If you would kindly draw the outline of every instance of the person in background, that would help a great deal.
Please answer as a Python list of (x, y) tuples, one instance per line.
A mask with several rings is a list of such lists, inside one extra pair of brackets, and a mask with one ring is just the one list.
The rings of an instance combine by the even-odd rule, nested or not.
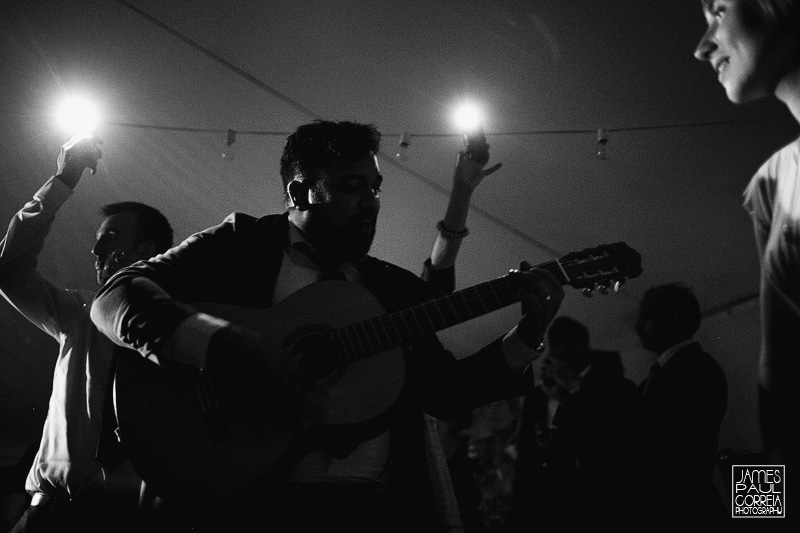
[[(101, 440), (110, 437), (104, 430), (113, 430), (113, 411), (108, 412), (115, 345), (96, 329), (88, 315), (94, 292), (59, 288), (43, 278), (37, 268), (37, 260), (59, 209), (72, 195), (86, 168), (95, 171), (101, 154), (97, 137), (73, 137), (60, 150), (56, 172), (12, 219), (0, 246), (0, 291), (5, 299), (34, 324), (59, 342), (49, 407), (40, 444), (24, 486), (32, 498), (29, 506), (12, 529), (13, 533), (31, 533), (57, 531), (131, 531), (138, 526), (138, 509), (141, 480), (128, 462), (118, 458), (118, 450), (111, 445), (100, 446)], [(93, 249), (97, 282), (101, 287), (114, 272), (129, 264), (167, 250), (172, 245), (173, 231), (167, 219), (155, 208), (136, 202), (121, 202), (104, 206), (101, 211), (104, 218), (98, 229)], [(98, 449), (107, 451), (98, 456)]]
[[(649, 287), (641, 300), (635, 329), (643, 348), (657, 356), (649, 374), (640, 385), (639, 407), (634, 426), (635, 456), (632, 472), (638, 472), (630, 491), (639, 503), (636, 507), (638, 526), (648, 529), (672, 531), (681, 526), (702, 527), (708, 530), (720, 531), (728, 527), (728, 510), (714, 484), (713, 475), (717, 457), (719, 431), (727, 406), (728, 386), (726, 376), (717, 361), (693, 338), (702, 323), (698, 300), (690, 289), (682, 284), (674, 283)], [(680, 494), (680, 512), (676, 512), (674, 500), (676, 494)]]
[(532, 391), (525, 396), (518, 440), (518, 460), (514, 485), (514, 503), (511, 526), (513, 531), (526, 531), (544, 524), (568, 529), (605, 525), (618, 530), (624, 525), (618, 511), (618, 502), (628, 480), (622, 472), (631, 447), (632, 421), (637, 399), (636, 385), (624, 376), (624, 369), (618, 352), (591, 349), (588, 327), (568, 315), (554, 318), (547, 334), (547, 352), (542, 361), (541, 378)]
[(638, 404), (638, 392), (635, 382), (626, 377), (620, 353), (616, 351), (591, 349), (588, 355), (587, 365), (581, 373), (575, 402), (571, 407), (575, 421), (573, 432), (578, 463), (578, 489), (586, 511), (580, 517), (595, 525), (604, 524), (617, 530), (622, 529), (627, 519), (618, 507), (621, 494), (626, 494), (630, 487), (630, 472), (625, 470), (633, 446), (634, 418)]
[[(519, 394), (522, 373), (539, 354), (535, 351), (565, 295), (556, 276), (539, 269), (515, 274), (527, 312), (510, 331), (468, 357), (458, 359), (444, 349), (434, 333), (419, 334), (401, 342), (402, 354), (390, 360), (405, 364), (402, 374), (391, 364), (385, 372), (371, 372), (364, 386), (376, 391), (397, 390), (383, 410), (361, 427), (346, 427), (328, 438), (312, 439), (316, 426), (331, 425), (330, 400), (340, 385), (302, 363), (325, 365), (330, 353), (310, 345), (298, 347), (301, 364), (263, 356), (258, 331), (225, 317), (200, 311), (200, 301), (276, 312), (262, 327), (269, 331), (280, 320), (295, 319), (298, 330), (305, 328), (302, 310), (311, 313), (316, 324), (325, 317), (346, 318), (350, 299), (374, 301), (389, 312), (430, 300), (435, 294), (430, 285), (411, 272), (368, 255), (378, 220), (382, 177), (377, 158), (381, 134), (370, 124), (319, 120), (301, 126), (287, 138), (280, 164), (287, 212), (258, 218), (239, 213), (231, 214), (223, 223), (194, 235), (165, 254), (122, 270), (96, 295), (91, 314), (96, 326), (115, 342), (167, 362), (181, 362), (245, 395), (253, 389), (265, 413), (286, 421), (286, 430), (297, 429), (302, 446), (286, 450), (293, 460), (267, 465), (270, 475), (263, 475), (218, 498), (173, 496), (172, 502), (185, 510), (188, 523), (215, 531), (260, 524), (290, 524), (299, 530), (322, 527), (352, 531), (401, 531), (451, 529), (458, 525), (443, 520), (438, 508), (442, 496), (433, 492), (424, 438), (424, 413), (447, 421), (483, 404)], [(381, 405), (371, 392), (360, 404)], [(360, 394), (357, 382), (348, 393)], [(337, 277), (339, 281), (316, 282)]]
[(583, 325), (567, 317), (556, 317), (547, 333), (547, 350), (542, 360), (540, 372), (524, 397), (518, 425), (517, 442), (517, 459), (514, 471), (512, 503), (508, 519), (508, 531), (523, 532), (538, 528), (546, 529), (561, 528), (566, 531), (575, 530), (578, 516), (573, 510), (578, 508), (577, 452), (573, 426), (575, 422), (567, 412), (575, 401), (580, 382), (580, 373), (585, 366), (588, 355), (588, 332)]
[[(759, 393), (760, 421), (763, 444), (769, 460), (776, 464), (796, 465), (800, 445), (792, 424), (794, 406), (800, 404), (800, 392), (793, 379), (800, 369), (800, 285), (800, 155), (800, 137), (774, 153), (756, 172), (744, 192), (744, 206), (753, 219), (756, 245), (761, 266), (760, 298), (762, 331), (759, 370)], [(737, 0), (715, 1), (703, 0), (702, 7), (708, 26), (695, 51), (696, 59), (709, 62), (731, 102), (741, 104), (773, 96), (785, 104), (795, 119), (800, 124), (800, 7), (796, 0)]]

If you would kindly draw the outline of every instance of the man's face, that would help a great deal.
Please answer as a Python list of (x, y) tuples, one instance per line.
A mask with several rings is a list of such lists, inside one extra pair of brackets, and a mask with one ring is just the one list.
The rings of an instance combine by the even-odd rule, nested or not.
[(664, 336), (663, 327), (660, 321), (655, 318), (652, 313), (648, 311), (646, 305), (642, 305), (635, 326), (635, 330), (643, 348), (654, 353), (659, 354), (668, 346), (664, 347)]
[(544, 392), (549, 396), (555, 398), (559, 398), (569, 393), (577, 384), (579, 380), (578, 376), (575, 371), (568, 364), (547, 354), (542, 361), (541, 368), (541, 381)]
[(306, 210), (298, 211), (299, 219), (294, 219), (312, 243), (324, 251), (344, 260), (357, 260), (366, 255), (370, 248), (375, 234), (377, 218), (380, 208), (379, 192), (383, 179), (375, 156), (371, 155), (354, 162), (335, 160), (326, 165), (326, 169), (318, 173), (309, 195), (309, 204)]
[(116, 271), (141, 259), (148, 258), (142, 256), (142, 251), (137, 218), (131, 213), (121, 213), (106, 217), (96, 233), (96, 242), (91, 251), (96, 257), (95, 266), (98, 284), (102, 286)]
[(715, 0), (703, 11), (708, 27), (695, 52), (695, 58), (709, 62), (714, 69), (731, 103), (741, 103), (758, 99), (773, 94), (778, 83), (790, 67), (797, 64), (797, 37), (780, 30), (777, 25), (760, 19), (753, 6), (742, 0)]

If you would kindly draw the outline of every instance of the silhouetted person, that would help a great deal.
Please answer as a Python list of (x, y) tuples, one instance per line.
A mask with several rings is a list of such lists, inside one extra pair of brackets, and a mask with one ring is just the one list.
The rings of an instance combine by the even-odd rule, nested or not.
[(720, 528), (726, 525), (726, 508), (713, 482), (713, 474), (716, 462), (720, 426), (727, 407), (727, 379), (719, 364), (693, 338), (701, 323), (699, 303), (690, 289), (679, 284), (667, 284), (653, 287), (646, 291), (640, 304), (636, 330), (643, 347), (657, 356), (649, 375), (640, 385), (640, 404), (636, 427), (637, 475), (632, 481), (629, 493), (639, 498), (638, 525), (645, 529), (670, 529), (683, 526)]
[(547, 352), (542, 362), (541, 379), (536, 388), (525, 398), (519, 436), (512, 526), (515, 531), (526, 531), (536, 527), (570, 528), (592, 525), (616, 526), (619, 522), (619, 492), (627, 481), (620, 473), (630, 446), (632, 415), (637, 399), (636, 384), (624, 377), (624, 370), (618, 352), (591, 350), (589, 332), (585, 325), (567, 316), (559, 316), (552, 322), (547, 334)]
[(514, 531), (529, 531), (534, 528), (571, 530), (576, 524), (574, 515), (569, 512), (575, 502), (577, 479), (577, 456), (569, 422), (564, 416), (570, 402), (574, 402), (577, 383), (577, 373), (565, 363), (552, 357), (548, 354), (542, 362), (539, 379), (532, 391), (525, 396), (520, 422), (517, 445), (517, 460), (514, 479), (512, 507), (509, 518), (509, 530)]
[[(43, 277), (38, 268), (38, 257), (61, 207), (73, 194), (87, 168), (95, 170), (101, 154), (98, 138), (75, 136), (63, 146), (57, 159), (57, 171), (14, 216), (0, 245), (0, 294), (29, 320), (59, 343), (47, 416), (38, 450), (30, 468), (25, 487), (30, 496), (30, 504), (13, 529), (13, 533), (38, 533), (54, 531), (130, 531), (140, 517), (138, 508), (141, 480), (128, 461), (122, 461), (113, 432), (115, 426), (111, 392), (114, 358), (119, 349), (93, 325), (88, 313), (95, 292), (58, 287)], [(95, 235), (96, 241), (91, 251), (98, 285), (102, 286), (118, 270), (137, 261), (164, 251), (172, 245), (173, 231), (165, 216), (153, 207), (136, 202), (119, 202), (104, 206), (100, 211), (104, 218)]]
[(630, 482), (629, 473), (625, 468), (628, 464), (632, 446), (634, 416), (638, 398), (636, 383), (626, 377), (620, 354), (615, 351), (591, 350), (588, 356), (587, 365), (581, 373), (580, 384), (573, 403), (568, 406), (567, 415), (572, 420), (571, 431), (578, 463), (577, 491), (582, 511), (575, 513), (585, 526), (620, 528), (625, 523), (627, 514), (620, 504), (620, 497), (628, 490)]

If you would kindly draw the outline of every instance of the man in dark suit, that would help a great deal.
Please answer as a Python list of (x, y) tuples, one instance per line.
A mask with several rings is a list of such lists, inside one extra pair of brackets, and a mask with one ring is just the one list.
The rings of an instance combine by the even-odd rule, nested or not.
[(542, 362), (539, 383), (525, 397), (519, 433), (514, 502), (510, 531), (526, 532), (538, 528), (573, 530), (602, 527), (617, 530), (625, 516), (619, 513), (620, 494), (624, 492), (629, 479), (619, 473), (628, 456), (632, 416), (637, 400), (636, 384), (625, 377), (619, 352), (591, 349), (589, 330), (584, 324), (568, 316), (559, 316), (554, 319), (547, 332), (548, 350)]
[(691, 290), (679, 284), (667, 284), (649, 288), (641, 301), (636, 329), (643, 347), (658, 357), (649, 375), (640, 385), (640, 406), (637, 423), (637, 448), (642, 484), (631, 485), (631, 491), (640, 495), (640, 517), (655, 526), (669, 528), (685, 525), (725, 527), (726, 510), (713, 482), (713, 472), (717, 454), (719, 429), (727, 406), (727, 379), (721, 367), (693, 338), (701, 323), (699, 304)]

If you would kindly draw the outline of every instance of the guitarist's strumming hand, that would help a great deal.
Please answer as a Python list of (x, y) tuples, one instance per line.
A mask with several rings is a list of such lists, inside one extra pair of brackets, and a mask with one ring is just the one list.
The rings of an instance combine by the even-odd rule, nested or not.
[(298, 365), (284, 364), (279, 367), (272, 364), (270, 359), (263, 356), (263, 346), (256, 332), (235, 325), (218, 330), (212, 337), (208, 350), (208, 364), (206, 368), (218, 385), (235, 388), (229, 392), (249, 404), (254, 411), (269, 410), (271, 414), (285, 419), (284, 424), (297, 430), (304, 430), (325, 418), (330, 392), (326, 385)]
[(521, 304), (524, 314), (515, 329), (518, 336), (528, 347), (535, 349), (540, 345), (544, 338), (548, 326), (558, 312), (565, 295), (562, 285), (555, 275), (548, 271), (540, 268), (532, 269), (527, 262), (522, 262), (520, 270), (511, 273), (519, 287), (522, 296)]

